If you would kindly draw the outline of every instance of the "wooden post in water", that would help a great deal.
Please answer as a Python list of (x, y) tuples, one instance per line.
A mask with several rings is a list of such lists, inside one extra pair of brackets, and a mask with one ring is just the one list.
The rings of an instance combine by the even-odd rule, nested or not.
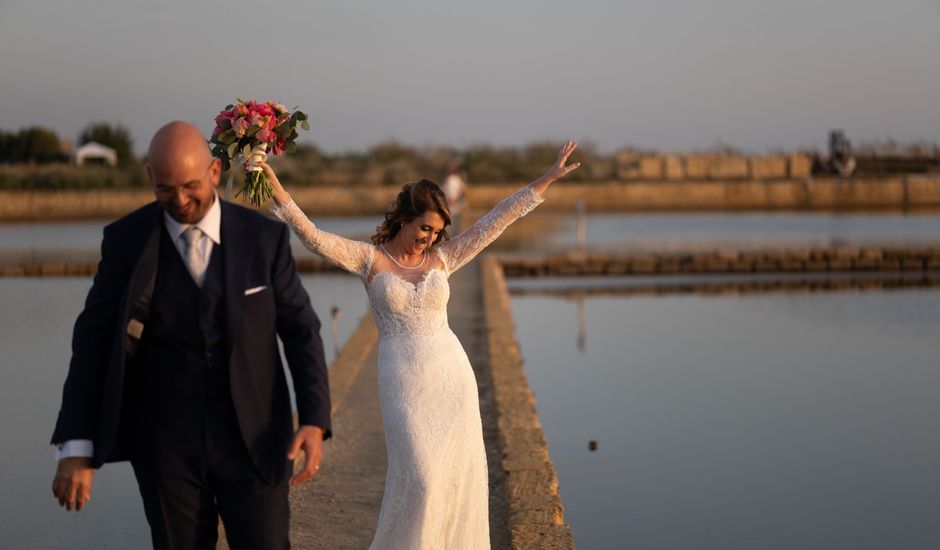
[(337, 358), (340, 350), (340, 344), (338, 330), (338, 320), (341, 315), (342, 311), (338, 306), (333, 306), (331, 309), (331, 337), (334, 353), (334, 360)]

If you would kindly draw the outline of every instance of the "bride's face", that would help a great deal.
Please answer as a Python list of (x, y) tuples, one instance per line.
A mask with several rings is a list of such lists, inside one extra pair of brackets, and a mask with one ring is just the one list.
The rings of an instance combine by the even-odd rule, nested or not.
[(398, 239), (404, 252), (408, 254), (420, 254), (436, 242), (445, 225), (443, 218), (437, 212), (427, 211), (410, 222), (404, 223), (396, 238)]

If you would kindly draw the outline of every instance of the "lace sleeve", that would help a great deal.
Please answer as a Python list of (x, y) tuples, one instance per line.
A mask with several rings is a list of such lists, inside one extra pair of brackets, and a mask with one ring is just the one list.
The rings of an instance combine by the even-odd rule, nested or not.
[(544, 201), (543, 197), (527, 186), (504, 199), (463, 233), (439, 245), (439, 253), (447, 268), (448, 272), (453, 273), (470, 261), (486, 247), (502, 234), (507, 227), (519, 218), (527, 214)]
[(309, 220), (300, 208), (292, 200), (283, 207), (275, 207), (271, 210), (276, 216), (290, 226), (293, 231), (310, 251), (322, 256), (339, 267), (362, 278), (367, 277), (370, 270), (374, 256), (374, 247), (368, 243), (347, 239), (329, 232), (318, 229), (313, 222)]

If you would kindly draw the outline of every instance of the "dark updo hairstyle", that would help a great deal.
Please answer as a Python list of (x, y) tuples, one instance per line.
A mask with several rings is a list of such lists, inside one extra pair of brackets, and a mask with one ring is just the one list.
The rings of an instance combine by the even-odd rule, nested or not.
[[(374, 245), (378, 245), (389, 241), (397, 235), (403, 223), (409, 223), (428, 211), (436, 212), (444, 221), (445, 229), (451, 222), (451, 216), (446, 198), (440, 187), (436, 183), (423, 178), (416, 182), (405, 184), (399, 194), (389, 205), (384, 214), (384, 222), (376, 228), (376, 232), (371, 239)], [(433, 244), (437, 244), (448, 237), (446, 230), (442, 230)]]

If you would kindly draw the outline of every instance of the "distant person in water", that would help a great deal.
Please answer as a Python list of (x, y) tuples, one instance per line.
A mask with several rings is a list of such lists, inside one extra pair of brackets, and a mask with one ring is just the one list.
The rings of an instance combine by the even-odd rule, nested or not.
[(447, 200), (450, 212), (453, 217), (458, 217), (467, 204), (466, 192), (467, 186), (464, 180), (460, 175), (457, 163), (453, 161), (448, 163), (447, 174), (442, 186), (443, 191)]

